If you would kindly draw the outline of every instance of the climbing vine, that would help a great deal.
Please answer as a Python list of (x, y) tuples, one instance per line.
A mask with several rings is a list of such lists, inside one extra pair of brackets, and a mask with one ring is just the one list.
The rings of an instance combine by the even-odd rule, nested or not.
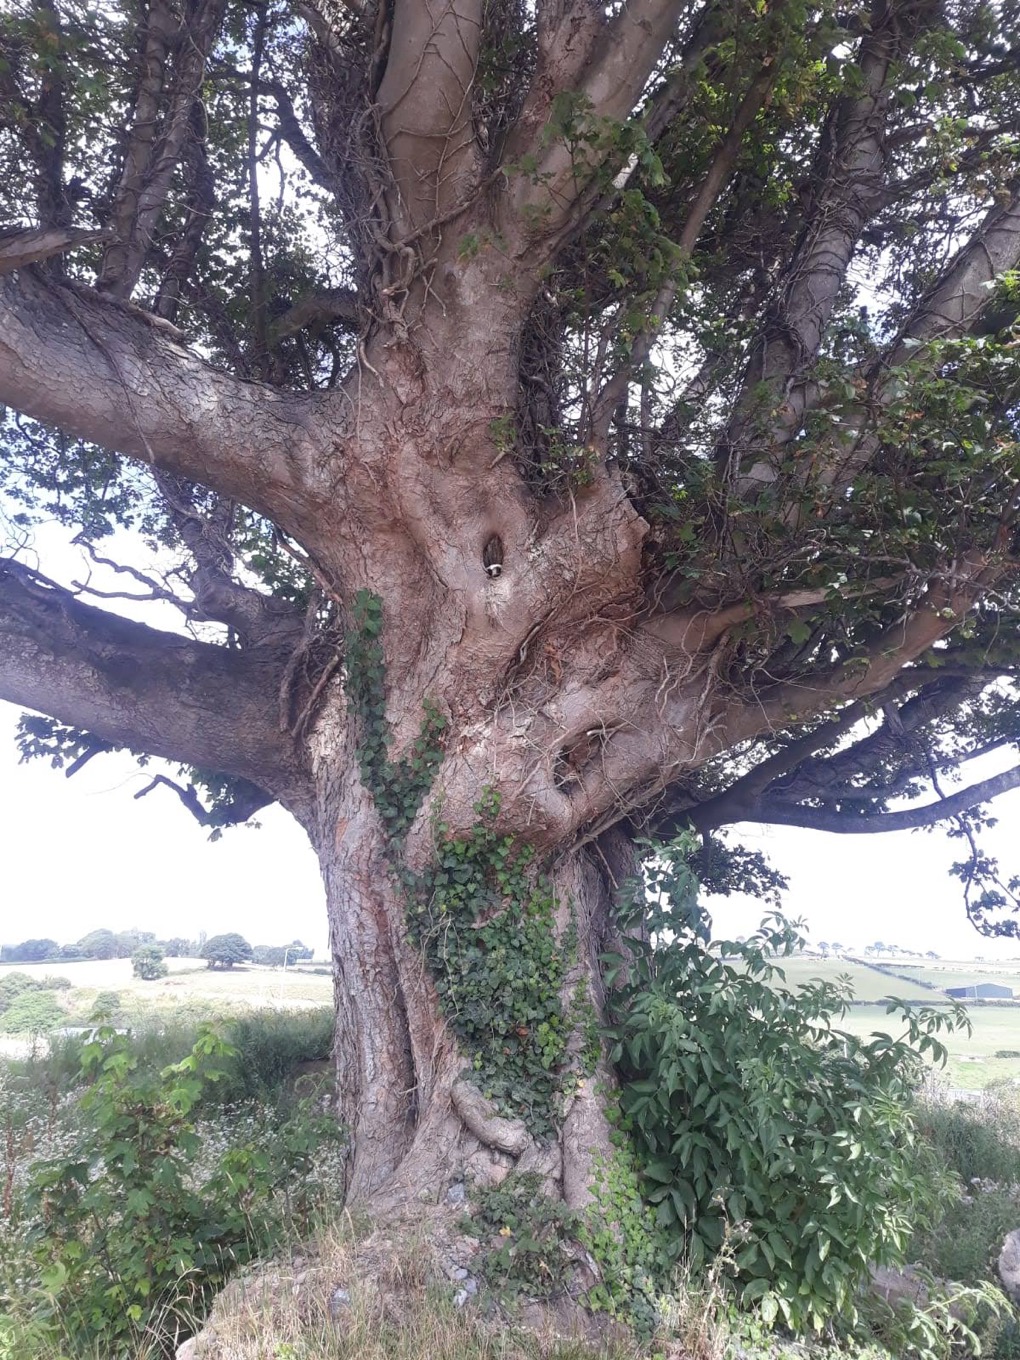
[(560, 996), (572, 951), (570, 940), (557, 941), (554, 918), (555, 900), (549, 880), (533, 873), (532, 852), (496, 830), (499, 794), (488, 789), (474, 806), (479, 820), (467, 835), (451, 838), (445, 825), (439, 823), (434, 864), (422, 875), (408, 876), (408, 915), (413, 937), (427, 959), (447, 1019), (472, 1062), (473, 1078), (486, 1096), (510, 1114), (525, 1118), (530, 1130), (539, 1138), (553, 1134), (556, 1124), (555, 1102), (562, 1088), (569, 1025)]
[(596, 1157), (592, 1187), (593, 1204), (584, 1217), (582, 1240), (599, 1266), (601, 1278), (588, 1293), (589, 1307), (629, 1319), (641, 1335), (653, 1331), (657, 1321), (657, 1296), (668, 1279), (673, 1264), (669, 1241), (645, 1195), (645, 1189), (640, 1165), (631, 1142), (620, 1135), (609, 1158)]
[[(445, 1016), (472, 1064), (472, 1079), (505, 1113), (524, 1118), (535, 1137), (551, 1136), (556, 1129), (556, 1103), (562, 1089), (570, 1024), (560, 996), (574, 947), (571, 938), (556, 939), (554, 895), (549, 880), (535, 872), (531, 850), (496, 830), (499, 794), (489, 789), (474, 807), (479, 821), (466, 835), (454, 838), (440, 821), (435, 825), (435, 855), (429, 868), (417, 874), (393, 860), (395, 873), (404, 887), (410, 936), (427, 960)], [(428, 699), (420, 732), (408, 756), (396, 762), (388, 757), (391, 734), (385, 711), (385, 660), (381, 642), (382, 606), (379, 597), (364, 589), (355, 597), (346, 653), (349, 700), (359, 720), (360, 738), (357, 753), (361, 775), (386, 826), (393, 852), (419, 810), (443, 757), (441, 738), (447, 720)]]
[(592, 1204), (575, 1211), (547, 1193), (540, 1175), (513, 1172), (499, 1185), (478, 1188), (472, 1216), (464, 1226), (489, 1244), (480, 1259), (480, 1273), (505, 1297), (553, 1298), (567, 1287), (581, 1248), (597, 1271), (595, 1282), (583, 1293), (587, 1308), (628, 1320), (640, 1336), (650, 1336), (658, 1322), (658, 1300), (671, 1275), (672, 1260), (653, 1211), (644, 1199), (637, 1161), (623, 1142), (609, 1158), (596, 1161)]
[(391, 838), (400, 839), (413, 821), (443, 759), (441, 739), (447, 720), (430, 699), (423, 700), (424, 717), (419, 733), (407, 757), (395, 762), (387, 757), (391, 736), (385, 710), (385, 662), (380, 637), (382, 626), (382, 602), (378, 595), (363, 589), (355, 596), (346, 643), (346, 660), (349, 699), (360, 722), (361, 737), (357, 753), (362, 781), (371, 794)]

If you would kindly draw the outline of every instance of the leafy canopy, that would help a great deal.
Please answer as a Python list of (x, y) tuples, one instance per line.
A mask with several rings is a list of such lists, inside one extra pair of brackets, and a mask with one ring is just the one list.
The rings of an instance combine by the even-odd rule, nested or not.
[[(553, 791), (571, 797), (641, 728), (660, 722), (663, 739), (569, 829), (629, 813), (663, 833), (691, 823), (707, 838), (745, 819), (858, 833), (950, 820), (963, 852), (958, 872), (973, 921), (1007, 932), (1020, 889), (979, 847), (988, 799), (1020, 784), (1016, 693), (1017, 319), (1020, 312), (1020, 208), (1014, 174), (1020, 131), (1016, 0), (689, 3), (633, 0), (625, 12), (496, 3), (416, 43), (420, 6), (383, 23), (379, 7), (202, 0), (191, 7), (18, 0), (0, 18), (0, 250), (8, 342), (0, 363), (5, 534), (0, 620), (6, 636), (35, 639), (74, 623), (66, 651), (93, 658), (94, 633), (116, 638), (114, 680), (162, 673), (138, 634), (67, 603), (123, 598), (171, 609), (239, 675), (259, 678), (261, 704), (237, 714), (233, 741), (209, 751), (169, 723), (112, 721), (107, 707), (61, 701), (22, 725), (21, 750), (72, 772), (113, 747), (173, 758), (148, 788), (170, 788), (213, 835), (285, 793), (332, 681), (375, 670), (373, 648), (342, 657), (385, 559), (412, 561), (456, 595), (441, 554), (483, 559), (490, 580), (533, 584), (554, 529), (596, 503), (640, 530), (635, 569), (599, 622), (632, 640), (641, 680), (660, 675), (639, 723), (630, 702), (610, 729), (597, 702), (551, 763)], [(535, 692), (580, 662), (582, 628), (553, 637), (563, 601), (513, 622), (501, 667), (528, 665)], [(337, 526), (360, 525), (440, 467), (455, 470), (434, 503), (456, 505), (455, 523), (419, 529), (395, 511), (387, 545), (349, 543)], [(33, 526), (52, 519), (68, 527), (106, 585), (55, 586), (24, 555)], [(300, 496), (256, 439), (285, 425), (295, 446), (342, 410), (356, 412), (357, 440), (339, 420), (309, 456), (329, 491)], [(422, 385), (396, 473), (364, 478), (362, 431), (395, 428), (386, 404), (408, 373)], [(45, 375), (85, 353), (113, 416), (88, 420)], [(157, 571), (111, 568), (110, 542), (128, 526), (161, 555)], [(434, 748), (360, 749), (363, 769), (390, 778)], [(474, 533), (491, 506), (524, 508), (518, 542)], [(254, 710), (278, 739), (274, 761), (253, 762), (240, 736)], [(700, 666), (705, 699), (674, 719), (670, 696)], [(379, 636), (423, 627), (401, 603), (373, 619)], [(172, 407), (189, 383), (202, 389), (204, 422)], [(397, 835), (420, 808), (413, 798), (385, 813)], [(712, 857), (761, 880), (733, 846)], [(955, 776), (977, 758), (994, 760), (959, 788)], [(3, 693), (40, 693), (20, 675)], [(471, 437), (447, 428), (452, 404)]]
[(252, 961), (253, 947), (236, 931), (213, 936), (206, 941), (200, 952), (200, 956), (207, 959), (211, 968), (230, 968), (237, 964)]

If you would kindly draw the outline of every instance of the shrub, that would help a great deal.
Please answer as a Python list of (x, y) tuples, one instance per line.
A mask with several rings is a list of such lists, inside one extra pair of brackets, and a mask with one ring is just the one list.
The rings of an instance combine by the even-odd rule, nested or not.
[(25, 973), (14, 971), (0, 978), (0, 1012), (4, 1011), (16, 997), (25, 992), (39, 989), (41, 984), (38, 980)]
[(299, 1187), (307, 1180), (313, 1154), (324, 1136), (336, 1136), (335, 1120), (312, 1116), (306, 1108), (277, 1128), (260, 1128), (251, 1141), (205, 1157), (192, 1115), (206, 1087), (219, 1079), (219, 1063), (233, 1055), (229, 1045), (206, 1026), (188, 1056), (154, 1076), (141, 1071), (129, 1039), (104, 1026), (81, 1050), (82, 1078), (89, 1084), (78, 1105), (80, 1116), (77, 1141), (68, 1153), (35, 1168), (27, 1205), (33, 1223), (29, 1240), (44, 1289), (52, 1296), (69, 1349), (93, 1351), (98, 1342), (108, 1360), (135, 1355), (142, 1332), (168, 1349), (193, 1327), (207, 1300), (232, 1270), (272, 1242), (275, 1225), (270, 1193), (292, 1181)]
[(133, 975), (143, 980), (156, 980), (167, 976), (168, 970), (163, 951), (159, 946), (149, 944), (141, 946), (135, 950), (131, 957)]
[(7, 1033), (23, 1035), (35, 1035), (48, 1033), (62, 1023), (64, 1015), (52, 992), (34, 989), (18, 994), (0, 1016), (0, 1025)]
[(69, 990), (73, 987), (70, 979), (59, 975), (44, 975), (39, 981), (39, 986), (44, 989), (54, 991), (64, 991)]
[(899, 1264), (914, 1224), (938, 1202), (938, 1176), (914, 1154), (916, 1131), (910, 1100), (922, 1052), (945, 1060), (935, 1032), (960, 1020), (960, 1013), (889, 1004), (906, 1028), (906, 1040), (876, 1034), (868, 1043), (833, 1027), (849, 995), (848, 986), (813, 982), (792, 993), (773, 985), (784, 977), (774, 958), (803, 946), (802, 937), (782, 918), (773, 914), (748, 941), (713, 945), (681, 847), (655, 862), (649, 871), (654, 947), (635, 944), (630, 959), (617, 959), (613, 1059), (621, 1069), (624, 1128), (634, 1140), (665, 1248), (677, 1259), (686, 1251), (695, 1267), (727, 1246), (743, 1306), (758, 1304), (765, 1321), (781, 1320), (794, 1330), (819, 1329), (833, 1315), (853, 1313), (855, 1293), (870, 1263)]

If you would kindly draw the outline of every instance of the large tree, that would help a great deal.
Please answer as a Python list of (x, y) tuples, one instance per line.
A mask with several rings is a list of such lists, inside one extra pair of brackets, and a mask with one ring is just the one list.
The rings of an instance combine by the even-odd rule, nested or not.
[(380, 1202), (440, 1189), (488, 1146), (542, 1171), (573, 1205), (585, 1200), (612, 1077), (590, 1042), (605, 996), (599, 961), (616, 932), (610, 902), (634, 872), (638, 839), (693, 826), (707, 839), (700, 872), (721, 887), (767, 880), (763, 866), (716, 833), (743, 819), (862, 833), (949, 818), (974, 847), (962, 872), (976, 918), (1010, 901), (974, 838), (988, 798), (1020, 783), (1015, 767), (947, 787), (965, 759), (1015, 744), (1017, 438), (1020, 62), (1013, 5), (930, 0), (624, 0), (248, 0), (21, 0), (0, 22), (0, 390), (11, 542), (34, 516), (57, 514), (98, 560), (113, 526), (134, 525), (174, 563), (159, 579), (121, 563), (122, 594), (174, 603), (189, 627), (169, 633), (118, 616), (90, 581), (67, 589), (17, 549), (0, 562), (0, 696), (45, 714), (25, 724), (24, 747), (72, 764), (115, 746), (176, 762), (190, 777), (155, 776), (216, 829), (277, 799), (304, 825), (322, 862), (335, 963), (339, 1086), (351, 1136), (350, 1196)]

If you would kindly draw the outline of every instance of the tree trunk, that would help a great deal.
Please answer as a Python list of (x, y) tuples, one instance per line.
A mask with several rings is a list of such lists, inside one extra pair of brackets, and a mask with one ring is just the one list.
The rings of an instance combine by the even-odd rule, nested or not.
[[(631, 841), (617, 829), (603, 835), (599, 842), (555, 855), (531, 876), (550, 885), (555, 903), (549, 930), (562, 973), (559, 993), (566, 1034), (556, 1071), (555, 1126), (537, 1128), (526, 1110), (485, 1098), (486, 1071), (460, 1041), (437, 992), (437, 979), (408, 922), (415, 891), (400, 881), (404, 846), (389, 835), (369, 793), (359, 780), (356, 761), (328, 761), (336, 777), (321, 779), (321, 816), (315, 838), (326, 886), (336, 996), (336, 1060), (339, 1112), (349, 1137), (347, 1201), (387, 1213), (440, 1204), (452, 1184), (463, 1180), (491, 1182), (513, 1168), (542, 1175), (548, 1192), (579, 1208), (590, 1199), (593, 1158), (611, 1151), (604, 1103), (614, 1080), (599, 1051), (597, 1030), (606, 1006), (599, 959), (613, 939), (612, 904), (615, 893), (636, 870)], [(499, 1025), (510, 995), (489, 977), (491, 995), (478, 997)], [(523, 1024), (510, 1041), (524, 1046), (538, 1042)], [(525, 912), (523, 903), (509, 902), (504, 910)]]

